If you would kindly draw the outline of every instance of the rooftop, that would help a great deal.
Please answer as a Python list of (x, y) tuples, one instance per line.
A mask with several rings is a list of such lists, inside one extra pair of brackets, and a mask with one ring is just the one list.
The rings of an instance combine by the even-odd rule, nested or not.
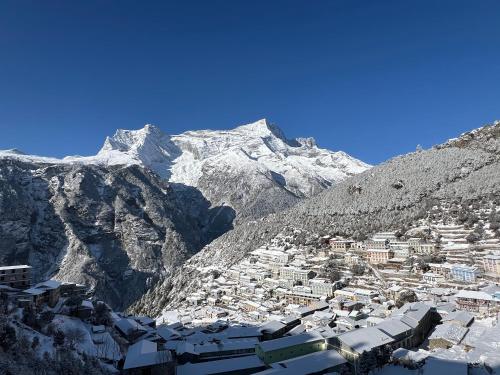
[(306, 332), (298, 335), (288, 336), (281, 338), (273, 340), (261, 342), (258, 344), (264, 352), (279, 350), (283, 348), (294, 346), (310, 342), (319, 341), (324, 339), (319, 333), (313, 332)]
[(394, 339), (377, 328), (375, 327), (364, 328), (356, 329), (340, 335), (338, 337), (339, 340), (357, 352), (361, 353), (365, 351), (369, 351), (375, 348), (394, 342)]

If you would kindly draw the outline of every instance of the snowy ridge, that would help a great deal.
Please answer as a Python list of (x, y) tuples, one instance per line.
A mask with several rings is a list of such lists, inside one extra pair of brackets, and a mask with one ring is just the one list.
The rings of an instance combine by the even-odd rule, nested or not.
[(254, 176), (263, 176), (295, 195), (301, 197), (313, 195), (325, 188), (352, 175), (362, 172), (371, 167), (343, 152), (335, 152), (317, 147), (315, 140), (311, 138), (287, 139), (281, 129), (263, 119), (231, 130), (208, 130), (190, 131), (170, 137), (152, 124), (138, 130), (119, 130), (111, 137), (107, 137), (102, 148), (97, 155), (87, 157), (71, 156), (60, 159), (26, 155), (16, 150), (0, 151), (0, 158), (11, 157), (33, 162), (54, 163), (77, 163), (109, 165), (129, 165), (138, 164), (150, 169), (168, 181), (198, 187), (202, 178), (208, 178), (213, 174), (226, 174), (230, 176), (245, 175), (249, 177), (251, 182)]

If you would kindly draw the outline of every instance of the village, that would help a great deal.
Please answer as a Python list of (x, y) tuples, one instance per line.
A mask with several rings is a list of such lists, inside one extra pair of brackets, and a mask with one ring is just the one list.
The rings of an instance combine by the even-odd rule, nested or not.
[(0, 292), (5, 310), (19, 330), (28, 335), (37, 351), (51, 353), (56, 346), (67, 345), (79, 353), (96, 357), (109, 371), (133, 374), (325, 374), (329, 373), (360, 374), (392, 372), (427, 373), (439, 372), (445, 367), (457, 374), (468, 374), (478, 368), (491, 374), (500, 372), (500, 323), (500, 244), (494, 239), (473, 243), (466, 238), (472, 232), (459, 225), (440, 225), (430, 229), (439, 236), (405, 238), (394, 232), (380, 232), (363, 241), (327, 236), (318, 238), (314, 246), (294, 243), (292, 237), (282, 236), (248, 254), (243, 260), (226, 270), (209, 269), (195, 291), (186, 296), (180, 306), (157, 317), (134, 316), (112, 311), (106, 303), (91, 297), (84, 285), (50, 280), (32, 285), (31, 267), (26, 265), (0, 267)]

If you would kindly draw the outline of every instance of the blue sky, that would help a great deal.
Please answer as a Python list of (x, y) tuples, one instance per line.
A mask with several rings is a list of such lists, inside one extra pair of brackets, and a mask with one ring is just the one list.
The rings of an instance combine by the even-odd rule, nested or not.
[(421, 0), (239, 1), (51, 1), (3, 0), (0, 5), (0, 149), (15, 147), (29, 153), (54, 156), (73, 154), (87, 155), (96, 153), (105, 138), (119, 128), (138, 129), (146, 123), (154, 123), (170, 134), (201, 128), (225, 129), (265, 117), (280, 126), (289, 137), (314, 136), (322, 147), (343, 150), (369, 163), (378, 163), (398, 154), (413, 151), (417, 144), (428, 147), (468, 130), (500, 118), (500, 28), (498, 24), (500, 5), (499, 1)]

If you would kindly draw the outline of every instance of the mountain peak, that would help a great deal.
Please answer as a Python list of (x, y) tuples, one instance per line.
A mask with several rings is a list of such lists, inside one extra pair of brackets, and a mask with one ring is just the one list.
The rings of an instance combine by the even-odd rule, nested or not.
[(297, 141), (288, 139), (282, 129), (276, 125), (263, 118), (253, 123), (237, 126), (234, 131), (247, 134), (251, 136), (258, 136), (263, 138), (270, 137), (275, 137), (281, 139), (285, 143), (291, 146), (297, 147), (299, 145)]

